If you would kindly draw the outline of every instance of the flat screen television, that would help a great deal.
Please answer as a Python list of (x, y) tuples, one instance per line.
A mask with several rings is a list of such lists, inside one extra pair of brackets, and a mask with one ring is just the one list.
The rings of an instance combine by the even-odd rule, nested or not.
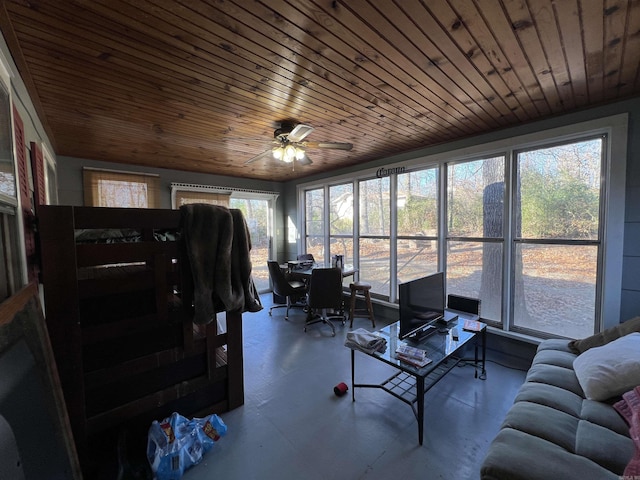
[(443, 271), (434, 274), (399, 284), (399, 338), (404, 339), (410, 337), (419, 337), (431, 328), (433, 324), (444, 318), (445, 306), (445, 281)]

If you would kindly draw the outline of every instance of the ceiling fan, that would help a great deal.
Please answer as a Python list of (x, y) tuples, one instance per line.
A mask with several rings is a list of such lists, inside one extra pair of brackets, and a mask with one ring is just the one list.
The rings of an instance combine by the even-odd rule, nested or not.
[(286, 121), (281, 123), (280, 127), (275, 130), (273, 143), (275, 146), (261, 153), (246, 161), (246, 165), (270, 156), (286, 163), (293, 163), (294, 161), (302, 165), (310, 165), (313, 161), (307, 156), (306, 149), (335, 149), (349, 151), (354, 147), (351, 143), (333, 142), (312, 142), (303, 140), (315, 129), (312, 126), (304, 124)]

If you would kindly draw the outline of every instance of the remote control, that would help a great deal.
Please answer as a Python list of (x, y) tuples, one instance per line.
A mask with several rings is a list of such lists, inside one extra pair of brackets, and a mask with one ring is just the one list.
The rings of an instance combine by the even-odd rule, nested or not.
[(452, 339), (457, 341), (459, 337), (458, 330), (455, 326), (451, 331)]

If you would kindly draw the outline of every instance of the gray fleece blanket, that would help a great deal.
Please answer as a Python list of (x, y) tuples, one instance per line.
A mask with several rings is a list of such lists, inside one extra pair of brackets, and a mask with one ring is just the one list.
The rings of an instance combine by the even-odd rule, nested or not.
[(251, 243), (248, 229), (241, 211), (220, 206), (204, 204), (189, 204), (181, 207), (181, 238), (189, 260), (194, 284), (194, 323), (207, 324), (215, 319), (215, 314), (222, 311), (235, 312), (257, 312), (263, 308), (251, 275), (251, 266), (250, 255)]

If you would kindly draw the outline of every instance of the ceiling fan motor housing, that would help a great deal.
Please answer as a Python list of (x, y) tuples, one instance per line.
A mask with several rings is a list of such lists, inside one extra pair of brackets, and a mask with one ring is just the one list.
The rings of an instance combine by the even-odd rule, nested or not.
[(277, 138), (285, 137), (285, 139), (288, 134), (290, 134), (294, 127), (295, 127), (294, 123), (290, 122), (282, 122), (280, 128), (277, 128), (274, 132), (274, 138), (279, 139)]

